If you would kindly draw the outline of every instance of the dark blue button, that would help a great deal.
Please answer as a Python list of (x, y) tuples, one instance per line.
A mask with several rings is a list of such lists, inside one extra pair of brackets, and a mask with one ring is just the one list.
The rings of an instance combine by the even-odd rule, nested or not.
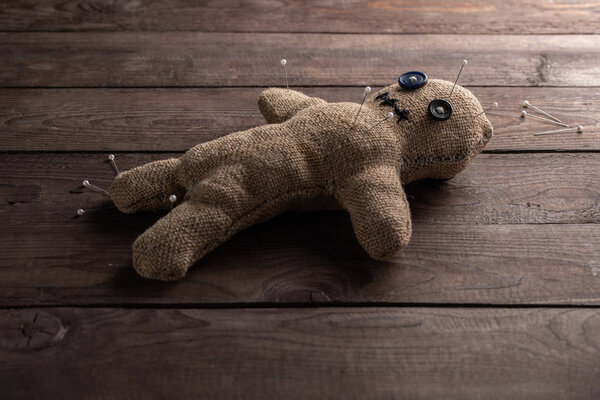
[(448, 101), (440, 99), (435, 99), (429, 103), (428, 109), (429, 113), (434, 119), (442, 121), (449, 119), (451, 117), (453, 110), (452, 105)]
[(398, 78), (398, 82), (401, 87), (408, 90), (413, 90), (421, 87), (426, 84), (428, 79), (426, 74), (418, 71), (411, 71), (403, 74)]

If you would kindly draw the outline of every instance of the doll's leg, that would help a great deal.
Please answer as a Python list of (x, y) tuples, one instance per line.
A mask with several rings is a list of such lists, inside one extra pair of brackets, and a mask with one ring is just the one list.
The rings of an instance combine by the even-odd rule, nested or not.
[(179, 205), (138, 238), (133, 246), (134, 268), (143, 277), (162, 280), (173, 280), (181, 278), (194, 263), (238, 231), (268, 216), (276, 215), (278, 210), (272, 207), (263, 212), (262, 207), (270, 192), (268, 187), (251, 184), (247, 179), (247, 173), (243, 166), (216, 169), (209, 177), (195, 185), (188, 200)]
[(326, 104), (324, 100), (314, 97), (310, 97), (294, 90), (278, 88), (271, 88), (262, 92), (259, 98), (259, 108), (267, 123), (282, 123), (290, 118), (299, 111), (306, 108), (317, 105)]
[(349, 212), (355, 233), (360, 243), (370, 256), (376, 259), (381, 259), (395, 254), (408, 244), (411, 234), (411, 222), (409, 205), (394, 166), (376, 165), (367, 168), (349, 177), (341, 182), (336, 190), (336, 195), (342, 206)]
[(147, 278), (167, 281), (179, 279), (184, 276), (191, 265), (213, 248), (220, 244), (214, 239), (223, 237), (232, 219), (218, 207), (187, 201), (175, 208), (136, 239), (133, 245), (133, 266), (140, 276)]

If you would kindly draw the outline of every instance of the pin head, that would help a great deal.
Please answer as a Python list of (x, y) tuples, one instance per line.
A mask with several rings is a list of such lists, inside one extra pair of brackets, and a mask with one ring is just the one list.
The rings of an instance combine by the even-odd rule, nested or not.
[(577, 127), (577, 133), (579, 133), (579, 134), (583, 133), (583, 125), (582, 127), (581, 125)]
[(173, 194), (168, 197), (169, 202), (173, 204), (174, 203), (177, 201), (177, 196), (174, 194)]
[(523, 102), (523, 107), (526, 108), (531, 104), (526, 100)]
[(281, 65), (286, 65), (287, 61), (286, 59), (281, 59), (280, 61)]
[(493, 102), (491, 106), (491, 108), (498, 108), (499, 104), (497, 102)]
[(371, 88), (370, 86), (366, 86), (364, 90), (366, 94), (367, 93), (370, 93), (372, 89)]
[(428, 79), (426, 74), (418, 71), (409, 71), (399, 76), (398, 81), (399, 85), (404, 89), (411, 90), (417, 89), (422, 87), (426, 84)]
[(527, 113), (524, 109), (521, 113), (521, 118), (525, 118), (527, 115)]
[(393, 112), (389, 112), (386, 114), (386, 118), (389, 119), (393, 118), (394, 117), (394, 113)]
[(114, 154), (109, 154), (108, 156), (108, 160), (113, 161), (114, 161), (115, 157)]
[(88, 187), (90, 184), (89, 180), (83, 180), (82, 184), (84, 187)]
[(80, 208), (79, 210), (78, 208), (76, 212), (78, 216), (83, 216), (85, 212), (85, 210), (84, 210)]

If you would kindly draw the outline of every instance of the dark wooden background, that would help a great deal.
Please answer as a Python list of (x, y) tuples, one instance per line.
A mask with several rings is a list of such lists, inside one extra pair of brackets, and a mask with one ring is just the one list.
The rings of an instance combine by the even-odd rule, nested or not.
[[(600, 399), (600, 42), (600, 2), (558, 0), (298, 1), (4, 0), (0, 10), (0, 399), (77, 399), (188, 398), (259, 399)], [(289, 214), (241, 233), (195, 266), (184, 280), (173, 284), (140, 280), (131, 268), (130, 243), (160, 216), (152, 214), (124, 215), (111, 208), (104, 197), (79, 186), (84, 177), (106, 188), (114, 177), (105, 156), (114, 152), (122, 169), (182, 152), (200, 142), (263, 123), (255, 102), (263, 87), (285, 84), (279, 59), (287, 57), (290, 85), (328, 100), (360, 100), (363, 85), (384, 86), (406, 70), (419, 69), (436, 78), (453, 79), (463, 57), (470, 61), (461, 79), (486, 105), (498, 100), (500, 108), (488, 114), (495, 127), (495, 138), (464, 172), (447, 183), (421, 182), (407, 186), (414, 220), (413, 240), (403, 253), (387, 264), (370, 260), (357, 243), (345, 213)], [(586, 126), (585, 133), (535, 137), (531, 134), (554, 127), (518, 118), (525, 98), (571, 124)], [(106, 208), (75, 219), (76, 208)]]

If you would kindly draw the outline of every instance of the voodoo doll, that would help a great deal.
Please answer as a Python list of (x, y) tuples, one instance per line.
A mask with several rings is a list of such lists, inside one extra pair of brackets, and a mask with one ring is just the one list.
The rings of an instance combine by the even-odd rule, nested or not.
[(375, 93), (363, 104), (346, 102), (332, 103), (288, 89), (270, 88), (261, 93), (258, 104), (267, 124), (228, 135), (193, 147), (180, 158), (156, 161), (119, 174), (110, 188), (110, 196), (119, 210), (130, 213), (146, 210), (168, 210), (173, 208), (168, 198), (181, 200), (173, 209), (138, 238), (133, 245), (133, 266), (142, 277), (162, 280), (180, 279), (194, 263), (239, 231), (289, 210), (345, 209), (349, 213), (356, 237), (366, 252), (375, 259), (384, 259), (395, 254), (408, 244), (411, 234), (411, 216), (403, 185), (421, 178), (449, 179), (465, 168), (469, 161), (482, 150), (492, 136), (493, 129), (479, 102), (469, 90), (447, 81), (428, 79), (424, 73), (413, 71), (400, 76), (398, 82)]

